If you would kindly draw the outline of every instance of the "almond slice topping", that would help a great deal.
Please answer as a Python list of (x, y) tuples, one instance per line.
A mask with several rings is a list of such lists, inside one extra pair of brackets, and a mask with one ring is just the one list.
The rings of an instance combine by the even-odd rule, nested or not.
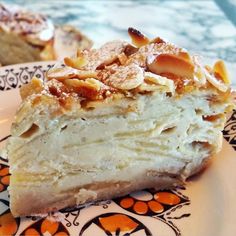
[(205, 73), (207, 81), (220, 91), (222, 92), (226, 92), (228, 90), (228, 86), (220, 80), (219, 80), (213, 75), (211, 75), (205, 68)]
[(150, 41), (150, 43), (157, 43), (157, 44), (161, 43), (165, 43), (165, 42), (162, 38), (158, 37), (155, 38)]
[(120, 66), (114, 69), (114, 73), (113, 73), (106, 78), (104, 79), (104, 83), (107, 84), (112, 87), (115, 88), (123, 90), (130, 90), (135, 88), (139, 86), (144, 80), (144, 73), (142, 69), (138, 66), (135, 64), (131, 64), (124, 66)]
[(128, 27), (128, 33), (132, 40), (132, 42), (135, 46), (140, 47), (141, 47), (148, 44), (150, 42), (148, 38), (143, 34), (139, 31), (135, 29), (130, 27), (129, 29)]
[(76, 69), (80, 69), (88, 63), (88, 61), (84, 58), (86, 57), (78, 56), (80, 57), (72, 58), (67, 58), (69, 57), (64, 58), (64, 63), (68, 66)]
[(96, 71), (92, 71), (88, 70), (89, 71), (83, 70), (79, 70), (69, 67), (62, 67), (64, 68), (59, 68), (51, 69), (47, 72), (47, 76), (48, 80), (55, 79), (59, 80), (57, 81), (62, 81), (66, 79), (75, 78), (83, 79), (90, 78), (97, 78), (97, 73)]
[(64, 81), (65, 85), (67, 86), (75, 92), (80, 96), (86, 98), (94, 100), (95, 99), (101, 99), (102, 97), (102, 90), (107, 87), (103, 84), (103, 83), (95, 79), (91, 78), (85, 80), (73, 79), (68, 79)]
[(153, 84), (160, 85), (164, 86), (168, 88), (167, 92), (171, 92), (173, 94), (175, 90), (175, 86), (173, 80), (171, 80), (165, 77), (158, 75), (155, 74), (150, 72), (145, 72), (145, 77), (144, 81), (150, 84)]
[(127, 62), (128, 58), (123, 51), (122, 53), (118, 55), (118, 59), (119, 59), (121, 65), (123, 65)]
[(31, 81), (29, 82), (31, 83), (25, 84), (20, 88), (20, 95), (23, 100), (29, 96), (33, 94), (35, 94), (40, 93), (43, 89), (43, 84), (42, 80), (39, 79), (35, 77), (33, 77)]
[(77, 70), (73, 68), (69, 67), (63, 67), (61, 68), (53, 68), (48, 71), (46, 75), (47, 79), (49, 80), (54, 79), (58, 79), (56, 80), (62, 81), (66, 79), (73, 78), (77, 75), (76, 74)]
[(229, 77), (225, 64), (222, 60), (217, 61), (214, 65), (213, 70), (216, 78), (219, 78), (219, 76), (221, 80), (227, 85), (229, 85), (231, 82), (229, 78)]
[(112, 64), (125, 49), (127, 43), (123, 41), (115, 40), (116, 41), (112, 41), (105, 44), (99, 49), (97, 50), (93, 49), (89, 51), (82, 51), (80, 54), (82, 53), (84, 57), (88, 60), (88, 63), (82, 68), (85, 70), (93, 70), (100, 69), (108, 65)]
[(194, 74), (194, 64), (190, 61), (183, 59), (183, 56), (176, 55), (170, 54), (160, 54), (154, 58), (153, 56), (147, 58), (147, 63), (148, 69), (152, 72), (156, 74), (169, 73), (179, 76), (184, 77), (193, 78)]

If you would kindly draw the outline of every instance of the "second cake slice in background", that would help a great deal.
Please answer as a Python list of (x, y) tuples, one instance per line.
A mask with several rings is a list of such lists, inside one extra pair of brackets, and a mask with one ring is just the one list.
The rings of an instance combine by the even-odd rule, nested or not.
[(33, 13), (27, 10), (14, 5), (4, 5), (0, 3), (0, 65), (7, 65), (28, 62), (50, 60), (60, 60), (67, 56), (71, 56), (79, 49), (89, 49), (92, 45), (92, 41), (89, 39), (77, 29), (72, 26), (68, 26), (64, 25), (60, 26), (56, 26), (46, 17), (38, 13)]

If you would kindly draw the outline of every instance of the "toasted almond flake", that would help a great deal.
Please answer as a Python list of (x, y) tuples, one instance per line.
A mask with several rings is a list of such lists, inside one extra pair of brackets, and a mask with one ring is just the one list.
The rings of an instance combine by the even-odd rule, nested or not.
[(97, 72), (96, 71), (92, 71), (86, 70), (88, 71), (84, 70), (77, 70), (76, 73), (75, 77), (80, 79), (95, 78), (96, 80), (97, 76)]
[(183, 49), (181, 49), (172, 44), (168, 43), (158, 43), (160, 44), (155, 43), (151, 43), (149, 44), (144, 46), (140, 48), (139, 49), (138, 51), (130, 56), (126, 64), (133, 63), (137, 64), (142, 67), (146, 68), (147, 66), (147, 59), (153, 58), (153, 59), (157, 56), (161, 54), (169, 54), (178, 55), (181, 51), (182, 53)]
[(98, 91), (101, 87), (101, 82), (97, 80), (91, 78), (89, 79), (84, 80), (74, 79), (68, 79), (64, 81), (65, 84), (73, 87), (79, 88), (83, 86), (85, 86), (94, 90)]
[(149, 84), (145, 82), (143, 82), (139, 87), (138, 85), (137, 92), (141, 93), (144, 92), (152, 92), (160, 90), (160, 86), (153, 84)]
[(153, 83), (157, 85), (161, 85), (166, 87), (168, 88), (167, 92), (171, 92), (173, 94), (175, 91), (175, 86), (173, 80), (171, 80), (165, 77), (157, 75), (153, 73), (149, 72), (145, 72), (144, 77), (145, 75), (145, 77), (144, 81), (148, 83)]
[(147, 61), (147, 65), (149, 70), (154, 73), (157, 74), (167, 73), (171, 73), (178, 76), (184, 77), (193, 78), (194, 74), (194, 67), (193, 63), (188, 61), (177, 55), (169, 54), (160, 54), (154, 59), (149, 57)]
[(178, 57), (179, 57), (190, 62), (191, 62), (191, 57), (187, 51), (181, 51), (178, 53)]
[(198, 86), (202, 86), (206, 84), (205, 70), (205, 69), (201, 64), (199, 61), (199, 57), (195, 55), (194, 56), (193, 54), (192, 59), (194, 66), (194, 76), (193, 80), (196, 85)]
[(105, 44), (99, 49), (95, 50), (96, 49), (93, 49), (89, 51), (86, 50), (82, 52), (84, 57), (86, 58), (88, 62), (83, 68), (85, 70), (93, 70), (100, 69), (106, 66), (107, 65), (109, 65), (115, 61), (118, 57), (124, 50), (127, 44), (126, 42), (118, 40), (114, 40), (116, 41), (112, 41)]
[(222, 60), (217, 61), (214, 65), (213, 70), (216, 76), (219, 75), (220, 77), (226, 85), (229, 85), (231, 82), (229, 78), (229, 77), (225, 64)]
[(133, 89), (137, 87), (143, 82), (144, 78), (144, 73), (142, 69), (138, 66), (134, 64), (130, 64), (126, 66), (120, 66), (115, 69), (114, 73), (107, 77), (104, 81), (105, 84), (107, 84), (112, 87), (123, 90), (128, 90)]
[(107, 86), (106, 86), (101, 82), (95, 79), (91, 78), (85, 80), (73, 79), (68, 79), (64, 81), (65, 85), (73, 92), (74, 92), (80, 96), (89, 100), (93, 100), (102, 99), (103, 97), (103, 93), (104, 95), (108, 88)]
[(130, 27), (129, 29), (128, 27), (128, 33), (132, 40), (132, 42), (135, 46), (140, 47), (141, 47), (148, 44), (150, 42), (148, 38), (143, 34), (139, 31), (135, 29)]
[(195, 83), (200, 86), (205, 84), (206, 82), (206, 78), (202, 67), (198, 66), (195, 66), (194, 79)]
[(80, 69), (88, 63), (88, 62), (85, 57), (79, 56), (81, 57), (71, 58), (67, 58), (69, 57), (64, 58), (64, 63), (68, 66), (76, 69)]
[(49, 80), (54, 79), (58, 79), (56, 80), (62, 81), (66, 79), (75, 78), (83, 79), (90, 78), (97, 78), (97, 73), (96, 71), (84, 70), (79, 70), (66, 66), (67, 67), (59, 68), (54, 68), (50, 69), (47, 73), (47, 79)]
[(76, 56), (79, 57), (83, 56), (83, 51), (80, 49), (78, 49), (76, 53)]
[(64, 67), (62, 68), (53, 68), (49, 70), (46, 74), (46, 76), (48, 80), (55, 79), (60, 80), (58, 81), (63, 81), (63, 80), (75, 77), (77, 70), (73, 68), (69, 67)]
[(212, 69), (209, 65), (205, 65), (204, 68), (210, 73), (214, 72), (213, 71)]
[(139, 49), (138, 48), (133, 46), (134, 45), (129, 44), (127, 45), (126, 46), (124, 50), (125, 55), (128, 57), (133, 54), (137, 52)]
[(136, 88), (135, 91), (139, 93), (154, 92), (158, 91), (159, 92), (169, 93), (173, 94), (175, 92), (171, 91), (170, 90), (167, 86), (166, 86), (154, 84), (151, 84), (147, 83), (144, 81), (141, 85)]
[(155, 38), (150, 41), (150, 43), (157, 43), (157, 44), (161, 43), (165, 43), (165, 42), (162, 38), (158, 37)]
[(20, 95), (22, 99), (24, 99), (33, 94), (35, 94), (40, 93), (43, 89), (43, 84), (42, 80), (39, 79), (35, 77), (33, 77), (31, 81), (29, 82), (31, 83), (25, 84), (20, 88)]
[(221, 81), (217, 79), (206, 70), (205, 69), (205, 73), (207, 81), (220, 91), (222, 92), (226, 92), (227, 91), (229, 87)]
[(123, 51), (122, 53), (118, 55), (118, 59), (119, 59), (121, 65), (123, 65), (127, 62), (128, 58)]

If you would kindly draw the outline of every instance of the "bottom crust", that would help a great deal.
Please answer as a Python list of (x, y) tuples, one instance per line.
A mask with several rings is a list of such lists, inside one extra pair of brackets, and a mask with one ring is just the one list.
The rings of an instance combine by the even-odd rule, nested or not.
[(46, 188), (38, 188), (34, 187), (29, 190), (23, 188), (16, 190), (19, 197), (20, 195), (20, 205), (19, 202), (19, 198), (17, 201), (17, 196), (15, 195), (16, 199), (12, 199), (10, 208), (12, 209), (12, 213), (15, 217), (42, 214), (44, 214), (68, 207), (72, 207), (76, 205), (87, 203), (96, 200), (102, 200), (111, 199), (117, 197), (123, 196), (137, 190), (140, 190), (146, 188), (153, 188), (157, 189), (172, 188), (178, 185), (183, 185), (183, 182), (176, 178), (167, 176), (154, 176), (150, 175), (145, 178), (142, 176), (132, 182), (105, 182), (107, 183), (102, 182), (91, 184), (90, 186), (86, 186), (75, 189), (58, 194), (53, 192)]

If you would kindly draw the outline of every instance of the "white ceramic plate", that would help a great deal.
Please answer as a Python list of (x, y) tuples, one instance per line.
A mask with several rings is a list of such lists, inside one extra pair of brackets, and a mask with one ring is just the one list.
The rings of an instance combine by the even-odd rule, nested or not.
[[(229, 119), (225, 128), (224, 133), (225, 138), (222, 151), (214, 158), (211, 165), (203, 172), (189, 181), (185, 189), (178, 189), (170, 191), (164, 191), (144, 190), (137, 193), (110, 201), (95, 203), (88, 207), (83, 206), (71, 209), (65, 209), (54, 215), (54, 217), (49, 216), (41, 218), (32, 217), (18, 218), (14, 219), (11, 214), (9, 208), (9, 200), (7, 192), (7, 188), (9, 179), (7, 159), (3, 151), (0, 160), (0, 235), (79, 235), (83, 236), (122, 235), (131, 235), (142, 236), (146, 235), (175, 236), (185, 235), (190, 236), (232, 236), (236, 235), (236, 225), (235, 221), (236, 205), (235, 201), (236, 197), (236, 111)], [(9, 134), (10, 126), (15, 112), (20, 102), (19, 91), (17, 88), (34, 76), (44, 78), (44, 72), (52, 66), (54, 62), (42, 62), (40, 63), (34, 63), (18, 65), (0, 68), (0, 141), (1, 139), (0, 148), (4, 146), (5, 140)], [(156, 201), (156, 195), (162, 196), (162, 200)], [(54, 222), (55, 218), (60, 218), (60, 221)]]

